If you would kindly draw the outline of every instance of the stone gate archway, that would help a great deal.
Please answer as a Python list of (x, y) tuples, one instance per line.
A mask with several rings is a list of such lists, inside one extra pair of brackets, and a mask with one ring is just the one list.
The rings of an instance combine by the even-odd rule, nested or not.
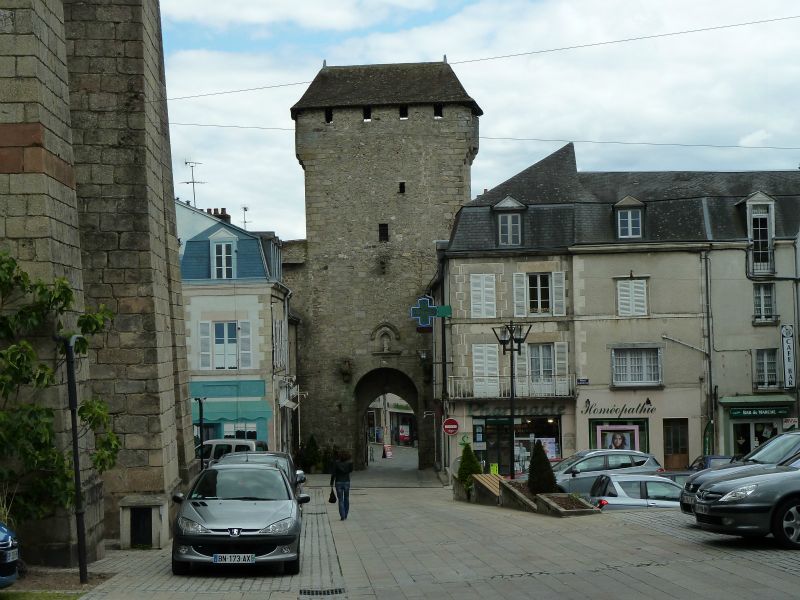
[(356, 465), (362, 468), (366, 466), (365, 455), (366, 436), (364, 434), (364, 423), (366, 414), (373, 400), (384, 394), (394, 394), (402, 398), (411, 408), (414, 412), (417, 424), (419, 469), (432, 467), (434, 462), (432, 432), (425, 427), (423, 394), (417, 388), (412, 379), (402, 371), (391, 368), (377, 368), (368, 372), (357, 382), (354, 392), (357, 413), (355, 439), (354, 458)]

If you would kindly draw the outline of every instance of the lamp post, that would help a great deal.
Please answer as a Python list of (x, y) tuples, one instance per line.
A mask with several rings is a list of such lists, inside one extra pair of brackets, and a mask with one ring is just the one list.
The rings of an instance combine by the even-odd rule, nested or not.
[(510, 465), (510, 477), (513, 481), (515, 477), (515, 416), (514, 412), (515, 390), (515, 353), (521, 353), (521, 348), (531, 329), (531, 324), (523, 331), (523, 325), (515, 324), (512, 319), (508, 324), (492, 328), (493, 333), (503, 349), (503, 354), (510, 353)]
[(203, 401), (207, 399), (204, 397), (195, 397), (194, 399), (198, 402), (199, 412), (199, 426), (200, 450), (201, 470), (205, 470), (205, 460), (203, 456), (204, 450), (204, 418)]

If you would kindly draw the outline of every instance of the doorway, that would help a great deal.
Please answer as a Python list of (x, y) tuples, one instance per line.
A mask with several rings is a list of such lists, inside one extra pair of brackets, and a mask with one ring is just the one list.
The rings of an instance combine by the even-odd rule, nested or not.
[(664, 419), (663, 423), (664, 445), (664, 468), (668, 470), (675, 470), (686, 469), (689, 464), (688, 435), (688, 419), (682, 418), (677, 419)]
[(760, 419), (760, 420), (749, 422), (733, 422), (733, 452), (735, 456), (744, 456), (771, 438), (780, 433), (780, 424), (777, 420), (769, 419)]

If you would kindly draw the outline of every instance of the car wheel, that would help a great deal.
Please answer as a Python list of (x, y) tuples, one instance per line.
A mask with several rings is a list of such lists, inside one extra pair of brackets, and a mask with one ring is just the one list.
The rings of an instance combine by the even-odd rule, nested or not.
[(293, 575), (299, 574), (300, 570), (300, 553), (298, 548), (297, 558), (293, 560), (287, 561), (284, 564), (284, 574)]
[(190, 573), (191, 565), (189, 562), (176, 561), (173, 557), (172, 562), (172, 573), (175, 575), (187, 575)]
[(772, 532), (779, 544), (784, 547), (800, 549), (800, 498), (794, 498), (781, 503), (776, 510), (774, 514)]

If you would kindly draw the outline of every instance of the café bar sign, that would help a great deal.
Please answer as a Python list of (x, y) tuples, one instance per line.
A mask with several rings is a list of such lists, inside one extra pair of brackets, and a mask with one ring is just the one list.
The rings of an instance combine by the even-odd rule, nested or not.
[(789, 407), (744, 407), (742, 408), (730, 408), (730, 418), (736, 418), (785, 417), (789, 415)]
[(795, 350), (793, 325), (783, 325), (781, 328), (781, 339), (783, 355), (784, 373), (784, 389), (794, 389), (796, 384), (795, 361)]

